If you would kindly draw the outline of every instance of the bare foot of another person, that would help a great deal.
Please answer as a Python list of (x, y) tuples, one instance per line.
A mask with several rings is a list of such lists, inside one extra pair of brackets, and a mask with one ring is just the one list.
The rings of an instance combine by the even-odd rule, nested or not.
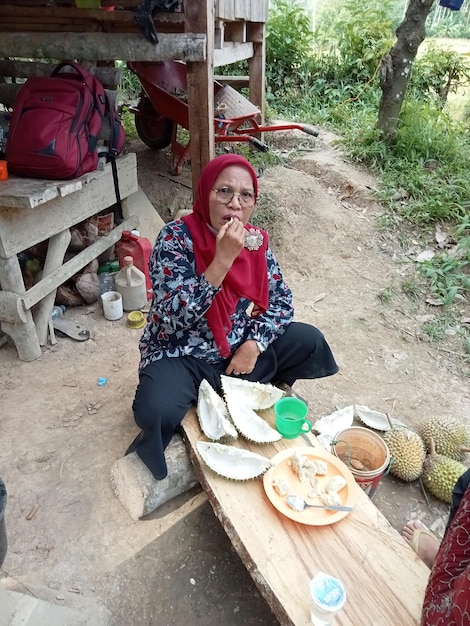
[(413, 549), (429, 568), (432, 568), (439, 549), (440, 543), (439, 539), (419, 520), (410, 520), (404, 527), (402, 533), (403, 538), (408, 542)]

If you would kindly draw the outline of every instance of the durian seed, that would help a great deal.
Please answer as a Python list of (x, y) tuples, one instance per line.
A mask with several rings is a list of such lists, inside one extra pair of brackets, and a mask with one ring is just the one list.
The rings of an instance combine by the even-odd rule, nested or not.
[(364, 470), (364, 465), (360, 460), (355, 458), (351, 458), (350, 464), (354, 469), (359, 470)]

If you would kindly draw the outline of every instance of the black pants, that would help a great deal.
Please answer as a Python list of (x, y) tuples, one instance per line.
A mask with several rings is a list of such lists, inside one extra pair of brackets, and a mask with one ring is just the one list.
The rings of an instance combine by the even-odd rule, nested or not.
[[(156, 478), (161, 479), (166, 478), (167, 472), (164, 451), (189, 408), (197, 402), (199, 383), (205, 378), (216, 389), (221, 388), (220, 375), (225, 372), (229, 359), (216, 364), (209, 364), (203, 360), (192, 357), (162, 358), (146, 366), (140, 373), (138, 386), (133, 404), (134, 418), (142, 432), (135, 444), (134, 449)], [(318, 329), (308, 324), (293, 322), (287, 328), (284, 334), (272, 343), (258, 358), (255, 368), (251, 374), (239, 377), (249, 380), (263, 383), (274, 382), (284, 382), (291, 385), (298, 379), (314, 379), (336, 374), (338, 368), (328, 344), (323, 335)]]
[(452, 495), (452, 502), (449, 517), (445, 531), (446, 534), (450, 526), (459, 506), (463, 496), (470, 483), (470, 467), (462, 475), (455, 484)]

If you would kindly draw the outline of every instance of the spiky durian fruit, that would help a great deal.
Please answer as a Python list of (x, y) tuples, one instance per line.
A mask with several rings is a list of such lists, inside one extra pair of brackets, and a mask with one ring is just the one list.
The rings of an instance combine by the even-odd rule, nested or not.
[(452, 494), (455, 484), (460, 477), (467, 469), (464, 464), (441, 454), (436, 453), (433, 440), (431, 437), (430, 444), (430, 454), (426, 456), (423, 469), (422, 480), (425, 487), (437, 498), (449, 504), (452, 502)]
[(390, 473), (402, 480), (408, 482), (415, 480), (421, 475), (425, 456), (425, 446), (419, 434), (407, 428), (392, 428), (384, 433), (383, 438), (387, 445), (390, 451), (392, 462)]
[(421, 427), (420, 433), (428, 452), (430, 451), (430, 443), (431, 437), (434, 441), (436, 453), (441, 454), (458, 461), (463, 461), (466, 449), (470, 448), (470, 431), (465, 425), (454, 418), (450, 417), (437, 416), (426, 419), (423, 423)]

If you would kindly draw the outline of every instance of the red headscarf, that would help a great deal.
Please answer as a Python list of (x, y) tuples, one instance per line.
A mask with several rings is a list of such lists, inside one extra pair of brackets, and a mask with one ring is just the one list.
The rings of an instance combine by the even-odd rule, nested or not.
[[(209, 326), (215, 338), (220, 354), (226, 358), (230, 355), (230, 348), (227, 338), (232, 326), (230, 318), (235, 311), (238, 301), (244, 297), (253, 302), (256, 316), (267, 310), (269, 297), (266, 252), (268, 244), (268, 233), (258, 228), (263, 237), (263, 242), (258, 250), (243, 249), (238, 256), (227, 274), (206, 315)], [(235, 165), (244, 167), (250, 173), (256, 196), (258, 192), (257, 176), (251, 164), (243, 157), (236, 154), (227, 154), (215, 158), (206, 165), (199, 180), (192, 213), (182, 218), (190, 231), (193, 242), (197, 272), (201, 275), (214, 258), (216, 246), (216, 237), (210, 229), (209, 197), (216, 179), (225, 168)], [(244, 228), (255, 228), (249, 223)]]

